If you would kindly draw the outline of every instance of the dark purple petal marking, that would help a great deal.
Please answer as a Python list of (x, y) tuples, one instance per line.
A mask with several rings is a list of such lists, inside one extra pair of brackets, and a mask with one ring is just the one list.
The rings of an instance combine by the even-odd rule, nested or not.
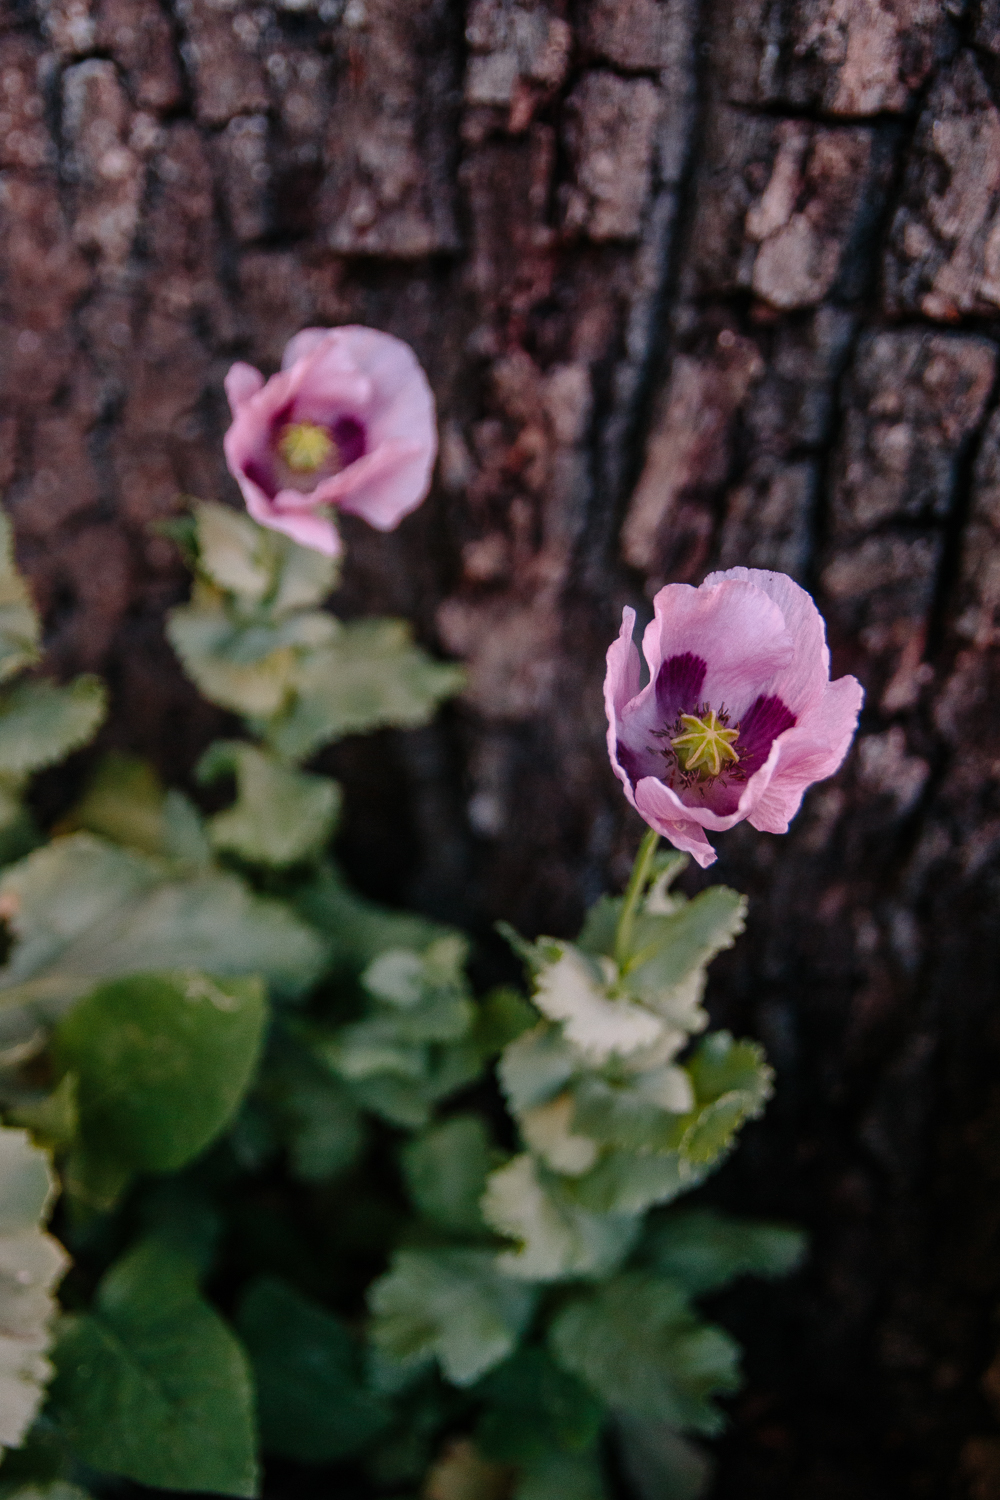
[(268, 499), (273, 500), (278, 490), (278, 486), (274, 474), (269, 466), (255, 459), (251, 459), (246, 462), (244, 469), (246, 476), (262, 490)]
[(339, 451), (341, 465), (345, 467), (363, 456), (366, 451), (366, 432), (362, 424), (352, 417), (346, 416), (337, 420), (332, 427), (332, 435)]
[(748, 777), (754, 774), (766, 760), (774, 740), (780, 734), (796, 724), (796, 717), (779, 697), (760, 695), (741, 719), (739, 740), (735, 743), (739, 756), (739, 768), (742, 775)]
[(658, 714), (664, 726), (672, 725), (680, 713), (691, 712), (697, 707), (707, 668), (706, 661), (692, 653), (688, 652), (663, 660), (656, 677), (655, 694)]
[(616, 740), (616, 752), (619, 765), (625, 772), (634, 790), (638, 781), (649, 774), (655, 774), (643, 768), (642, 758), (620, 738)]

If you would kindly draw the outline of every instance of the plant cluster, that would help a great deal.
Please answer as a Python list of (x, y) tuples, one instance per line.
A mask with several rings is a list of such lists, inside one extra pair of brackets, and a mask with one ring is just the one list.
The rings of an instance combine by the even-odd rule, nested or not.
[[(707, 835), (741, 822), (782, 833), (810, 782), (833, 773), (849, 747), (862, 695), (853, 677), (831, 682), (823, 624), (808, 594), (782, 575), (739, 569), (659, 591), (643, 644), (649, 676), (644, 686), (629, 610), (607, 660), (608, 753), (628, 799), (649, 825), (624, 896), (599, 899), (575, 942), (507, 933), (526, 983), (475, 992), (466, 937), (445, 925), (382, 908), (354, 893), (329, 853), (342, 795), (314, 757), (344, 735), (421, 725), (462, 685), (461, 669), (431, 660), (400, 620), (341, 621), (322, 606), (336, 583), (339, 509), (388, 530), (425, 497), (436, 449), (432, 392), (411, 350), (384, 332), (350, 328), (302, 330), (273, 378), (238, 363), (226, 379), (234, 419), (224, 446), (249, 514), (199, 502), (171, 530), (194, 571), (190, 601), (172, 611), (167, 633), (201, 694), (240, 719), (243, 732), (210, 745), (195, 770), (213, 813), (129, 756), (100, 759), (78, 804), (44, 837), (22, 801), (31, 773), (89, 740), (104, 714), (103, 688), (89, 677), (62, 688), (31, 674), (0, 691), (0, 911), (9, 939), (0, 977), (0, 1402), (0, 1500), (83, 1500), (134, 1485), (250, 1498), (280, 1466), (321, 1466), (343, 1494), (410, 1500), (608, 1500), (624, 1467), (640, 1500), (691, 1500), (703, 1489), (708, 1460), (688, 1436), (720, 1431), (719, 1397), (739, 1387), (739, 1347), (698, 1302), (743, 1274), (784, 1275), (803, 1253), (797, 1231), (673, 1205), (717, 1166), (772, 1091), (760, 1046), (706, 1029), (706, 967), (743, 929), (744, 899), (717, 885), (688, 900), (675, 886), (690, 853), (704, 867), (716, 857)], [(3, 526), (0, 542), (0, 682), (36, 664), (40, 630)]]
[[(29, 676), (0, 705), (0, 770), (9, 799), (0, 900), (11, 942), (0, 982), (0, 1441), (9, 1449), (0, 1472), (3, 1495), (60, 1500), (110, 1493), (119, 1482), (247, 1497), (259, 1493), (263, 1462), (329, 1466), (350, 1495), (596, 1500), (609, 1494), (609, 1440), (642, 1457), (639, 1489), (647, 1497), (698, 1493), (706, 1461), (683, 1435), (717, 1433), (724, 1419), (713, 1397), (738, 1387), (739, 1348), (701, 1313), (697, 1299), (743, 1274), (782, 1275), (799, 1260), (802, 1239), (792, 1230), (666, 1206), (705, 1178), (768, 1098), (771, 1077), (757, 1045), (705, 1030), (705, 965), (742, 930), (743, 899), (718, 885), (687, 901), (672, 886), (685, 858), (645, 840), (627, 893), (597, 902), (576, 942), (510, 939), (525, 964), (526, 986), (474, 993), (467, 974), (468, 941), (457, 931), (370, 903), (353, 892), (327, 853), (341, 798), (334, 781), (304, 767), (320, 748), (349, 733), (423, 723), (462, 682), (459, 669), (430, 660), (398, 620), (338, 621), (320, 606), (335, 582), (335, 561), (220, 505), (200, 503), (174, 532), (195, 570), (191, 601), (172, 612), (169, 637), (203, 695), (242, 717), (244, 735), (212, 744), (196, 770), (199, 781), (231, 788), (231, 801), (211, 817), (133, 758), (104, 757), (74, 810), (46, 840), (17, 801), (29, 772), (77, 745), (96, 729), (104, 699), (89, 679), (63, 689)], [(7, 549), (0, 620), (0, 665), (8, 674), (35, 661), (38, 626)], [(56, 1187), (61, 1195), (52, 1233), (44, 1228)]]

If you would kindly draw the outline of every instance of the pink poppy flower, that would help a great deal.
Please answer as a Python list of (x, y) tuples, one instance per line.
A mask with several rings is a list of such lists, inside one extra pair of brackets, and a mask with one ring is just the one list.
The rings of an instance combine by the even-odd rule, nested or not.
[(809, 594), (784, 574), (734, 567), (709, 576), (698, 588), (675, 583), (660, 590), (642, 644), (651, 679), (640, 691), (640, 659), (632, 639), (635, 611), (625, 608), (620, 636), (608, 650), (605, 686), (609, 755), (629, 801), (651, 827), (706, 867), (718, 857), (706, 833), (724, 831), (745, 819), (762, 832), (785, 833), (809, 785), (837, 771), (852, 741), (863, 697), (861, 685), (850, 675), (831, 683), (824, 623)]
[(330, 329), (310, 328), (298, 333), (285, 348), (281, 371), (266, 382), (259, 371), (246, 363), (234, 363), (224, 382), (234, 419), (224, 438), (225, 460), (241, 488), (250, 516), (263, 525), (285, 533), (301, 545), (335, 556), (341, 543), (332, 513), (335, 509), (358, 515), (378, 530), (391, 530), (422, 501), (428, 490), (437, 448), (434, 399), (423, 371), (408, 344), (388, 334), (356, 325)]

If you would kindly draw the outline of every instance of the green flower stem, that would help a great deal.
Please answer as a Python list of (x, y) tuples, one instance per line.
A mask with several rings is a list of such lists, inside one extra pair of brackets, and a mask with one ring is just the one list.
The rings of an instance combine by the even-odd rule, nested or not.
[(615, 958), (620, 971), (624, 971), (631, 946), (632, 933), (639, 903), (648, 882), (651, 866), (659, 841), (659, 835), (654, 829), (649, 829), (641, 842), (634, 863), (618, 923), (615, 941)]

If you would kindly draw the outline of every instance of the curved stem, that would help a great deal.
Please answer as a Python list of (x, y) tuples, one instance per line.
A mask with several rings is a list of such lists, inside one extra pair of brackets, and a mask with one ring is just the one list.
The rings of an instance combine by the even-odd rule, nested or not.
[(615, 938), (615, 959), (620, 970), (624, 970), (631, 945), (632, 933), (640, 899), (643, 895), (649, 876), (650, 867), (658, 845), (660, 835), (650, 828), (645, 835), (639, 847), (625, 894)]

